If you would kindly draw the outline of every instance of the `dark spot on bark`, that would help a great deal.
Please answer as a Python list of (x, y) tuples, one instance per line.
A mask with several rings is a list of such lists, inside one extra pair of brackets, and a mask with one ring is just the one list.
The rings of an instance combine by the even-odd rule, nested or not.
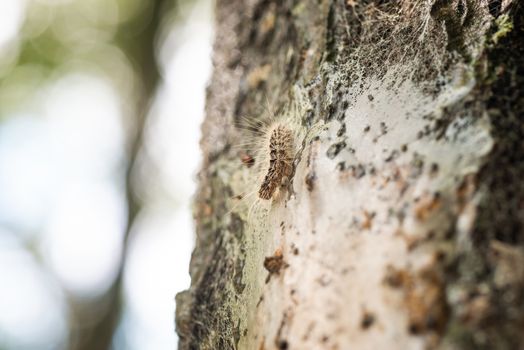
[(406, 152), (408, 150), (408, 146), (405, 144), (404, 143), (401, 147), (401, 150), (402, 152)]
[(442, 250), (437, 250), (435, 253), (435, 260), (439, 262), (444, 262), (447, 256), (446, 252)]
[(285, 311), (284, 314), (280, 323), (276, 336), (275, 340), (275, 344), (279, 350), (284, 350), (289, 348), (289, 344), (287, 340), (283, 339), (282, 335), (284, 327), (286, 326), (286, 322), (288, 319), (288, 315)]
[(382, 134), (386, 134), (387, 132), (387, 127), (385, 123), (383, 122), (381, 122), (380, 125), (380, 127)]
[(269, 282), (271, 276), (273, 275), (277, 275), (280, 273), (281, 269), (287, 266), (283, 259), (283, 255), (281, 250), (277, 249), (274, 254), (273, 256), (267, 257), (264, 260), (264, 267), (269, 273), (266, 283)]
[(337, 132), (337, 136), (340, 137), (345, 135), (346, 133), (346, 123), (342, 123), (341, 127), (340, 128)]
[(316, 174), (313, 172), (309, 172), (306, 176), (305, 181), (307, 189), (309, 192), (313, 191), (315, 184), (316, 178)]
[(287, 340), (279, 340), (277, 345), (279, 350), (285, 350), (289, 349), (289, 344)]
[(360, 226), (362, 229), (367, 230), (371, 229), (373, 222), (373, 218), (375, 217), (376, 213), (374, 212), (369, 212), (366, 210), (364, 210), (363, 215)]
[(412, 323), (410, 323), (408, 329), (410, 334), (416, 335), (420, 334), (421, 330), (421, 328), (418, 324)]
[(266, 257), (264, 262), (264, 266), (268, 272), (273, 273), (279, 273), (283, 265), (283, 261), (282, 256), (277, 256), (279, 257)]
[(373, 325), (375, 321), (375, 317), (374, 314), (368, 311), (365, 311), (363, 314), (361, 322), (361, 328), (365, 330), (369, 328)]
[(390, 265), (389, 264), (386, 268), (386, 273), (383, 282), (387, 285), (392, 288), (399, 288), (403, 286), (405, 282), (407, 274), (404, 270), (397, 269)]
[(346, 169), (346, 165), (344, 161), (340, 162), (339, 162), (336, 167), (336, 170), (343, 171)]
[(385, 162), (389, 162), (395, 159), (400, 155), (398, 151), (397, 150), (393, 150), (390, 154), (385, 160)]
[(337, 111), (337, 106), (333, 104), (332, 104), (328, 107), (327, 114), (327, 121), (332, 120), (335, 115)]
[(438, 322), (432, 315), (428, 315), (425, 321), (426, 325), (426, 328), (430, 330), (437, 330), (438, 326)]
[(352, 172), (354, 177), (358, 179), (359, 179), (365, 176), (366, 175), (366, 171), (365, 167), (361, 164), (356, 165), (358, 166), (352, 166)]
[(263, 301), (264, 299), (263, 294), (259, 299), (259, 301), (258, 301), (256, 306), (258, 307)]
[(373, 101), (374, 99), (374, 97), (370, 94), (366, 97), (368, 97), (369, 101)]
[(333, 159), (339, 154), (341, 150), (347, 146), (346, 142), (345, 141), (341, 141), (330, 146), (326, 154), (327, 155), (329, 159)]
[(370, 130), (370, 126), (368, 125), (364, 128), (364, 132), (369, 132)]
[(420, 176), (422, 174), (424, 166), (424, 161), (422, 156), (417, 153), (415, 153), (411, 162), (410, 163), (411, 167), (412, 167), (410, 175), (411, 177), (416, 178)]
[(430, 167), (430, 174), (433, 176), (437, 174), (439, 170), (439, 165), (436, 163), (432, 163)]

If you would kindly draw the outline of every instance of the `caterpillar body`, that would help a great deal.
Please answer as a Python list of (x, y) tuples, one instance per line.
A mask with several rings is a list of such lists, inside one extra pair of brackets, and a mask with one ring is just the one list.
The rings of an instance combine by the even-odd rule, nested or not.
[(266, 150), (269, 154), (269, 164), (265, 175), (258, 191), (258, 194), (261, 199), (268, 200), (272, 198), (279, 186), (283, 184), (291, 176), (293, 169), (293, 163), (295, 155), (294, 136), (290, 129), (281, 124), (276, 124), (275, 126), (269, 129), (269, 138)]
[[(248, 131), (244, 136), (248, 143), (239, 146), (244, 150), (246, 148), (253, 157), (243, 155), (242, 162), (246, 165), (250, 173), (247, 184), (250, 189), (245, 195), (240, 196), (243, 201), (250, 201), (249, 214), (254, 209), (264, 208), (268, 209), (268, 205), (278, 202), (284, 197), (283, 195), (291, 186), (296, 166), (306, 145), (321, 129), (321, 123), (308, 127), (304, 121), (307, 112), (311, 107), (309, 101), (300, 88), (295, 87), (292, 101), (278, 114), (269, 113), (269, 118), (246, 118), (240, 128)], [(243, 160), (249, 158), (249, 162)]]

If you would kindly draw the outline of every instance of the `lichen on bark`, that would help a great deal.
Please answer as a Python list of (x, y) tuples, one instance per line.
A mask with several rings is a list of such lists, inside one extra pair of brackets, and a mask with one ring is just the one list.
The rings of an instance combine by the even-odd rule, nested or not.
[[(524, 9), (519, 1), (427, 0), (412, 1), (346, 0), (320, 1), (218, 0), (217, 5), (217, 35), (214, 51), (214, 73), (209, 87), (202, 142), (204, 159), (195, 206), (197, 241), (191, 264), (192, 287), (177, 296), (177, 329), (182, 349), (436, 348), (491, 349), (514, 349), (524, 344), (520, 330), (524, 319), (523, 225), (524, 159), (521, 155), (524, 107), (523, 100)], [(241, 162), (242, 154), (234, 145), (243, 143), (245, 136), (238, 127), (242, 116), (263, 116), (267, 101), (278, 115), (291, 103), (297, 87), (306, 95), (310, 107), (299, 114), (305, 129), (322, 120), (327, 129), (308, 142), (295, 163), (292, 194), (255, 215), (237, 198), (253, 187), (252, 169)]]

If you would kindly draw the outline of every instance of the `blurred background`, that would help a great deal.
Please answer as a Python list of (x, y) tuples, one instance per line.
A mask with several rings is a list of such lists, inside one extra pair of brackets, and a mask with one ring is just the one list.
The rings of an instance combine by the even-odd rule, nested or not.
[(189, 286), (188, 266), (193, 240), (190, 200), (195, 188), (194, 178), (200, 162), (199, 135), (204, 106), (205, 88), (211, 67), (212, 0), (0, 0), (0, 349), (155, 349), (175, 349), (177, 341), (174, 329), (174, 294)]

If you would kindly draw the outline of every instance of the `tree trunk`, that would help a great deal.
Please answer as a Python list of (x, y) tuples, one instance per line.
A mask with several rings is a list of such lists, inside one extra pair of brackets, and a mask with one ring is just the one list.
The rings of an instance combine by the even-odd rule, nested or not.
[[(177, 329), (182, 349), (518, 349), (524, 347), (524, 149), (524, 8), (519, 0), (398, 0), (321, 0), (317, 1), (217, 0), (217, 35), (214, 50), (214, 73), (209, 87), (202, 142), (204, 159), (195, 206), (197, 240), (190, 267), (192, 287), (177, 296)], [(292, 132), (292, 168), (277, 179), (277, 190), (264, 200), (259, 193), (280, 158), (272, 147), (275, 125)], [(248, 130), (269, 113), (275, 113), (272, 124), (253, 133), (244, 131), (242, 117), (249, 116)], [(254, 138), (255, 146), (234, 147)]]

